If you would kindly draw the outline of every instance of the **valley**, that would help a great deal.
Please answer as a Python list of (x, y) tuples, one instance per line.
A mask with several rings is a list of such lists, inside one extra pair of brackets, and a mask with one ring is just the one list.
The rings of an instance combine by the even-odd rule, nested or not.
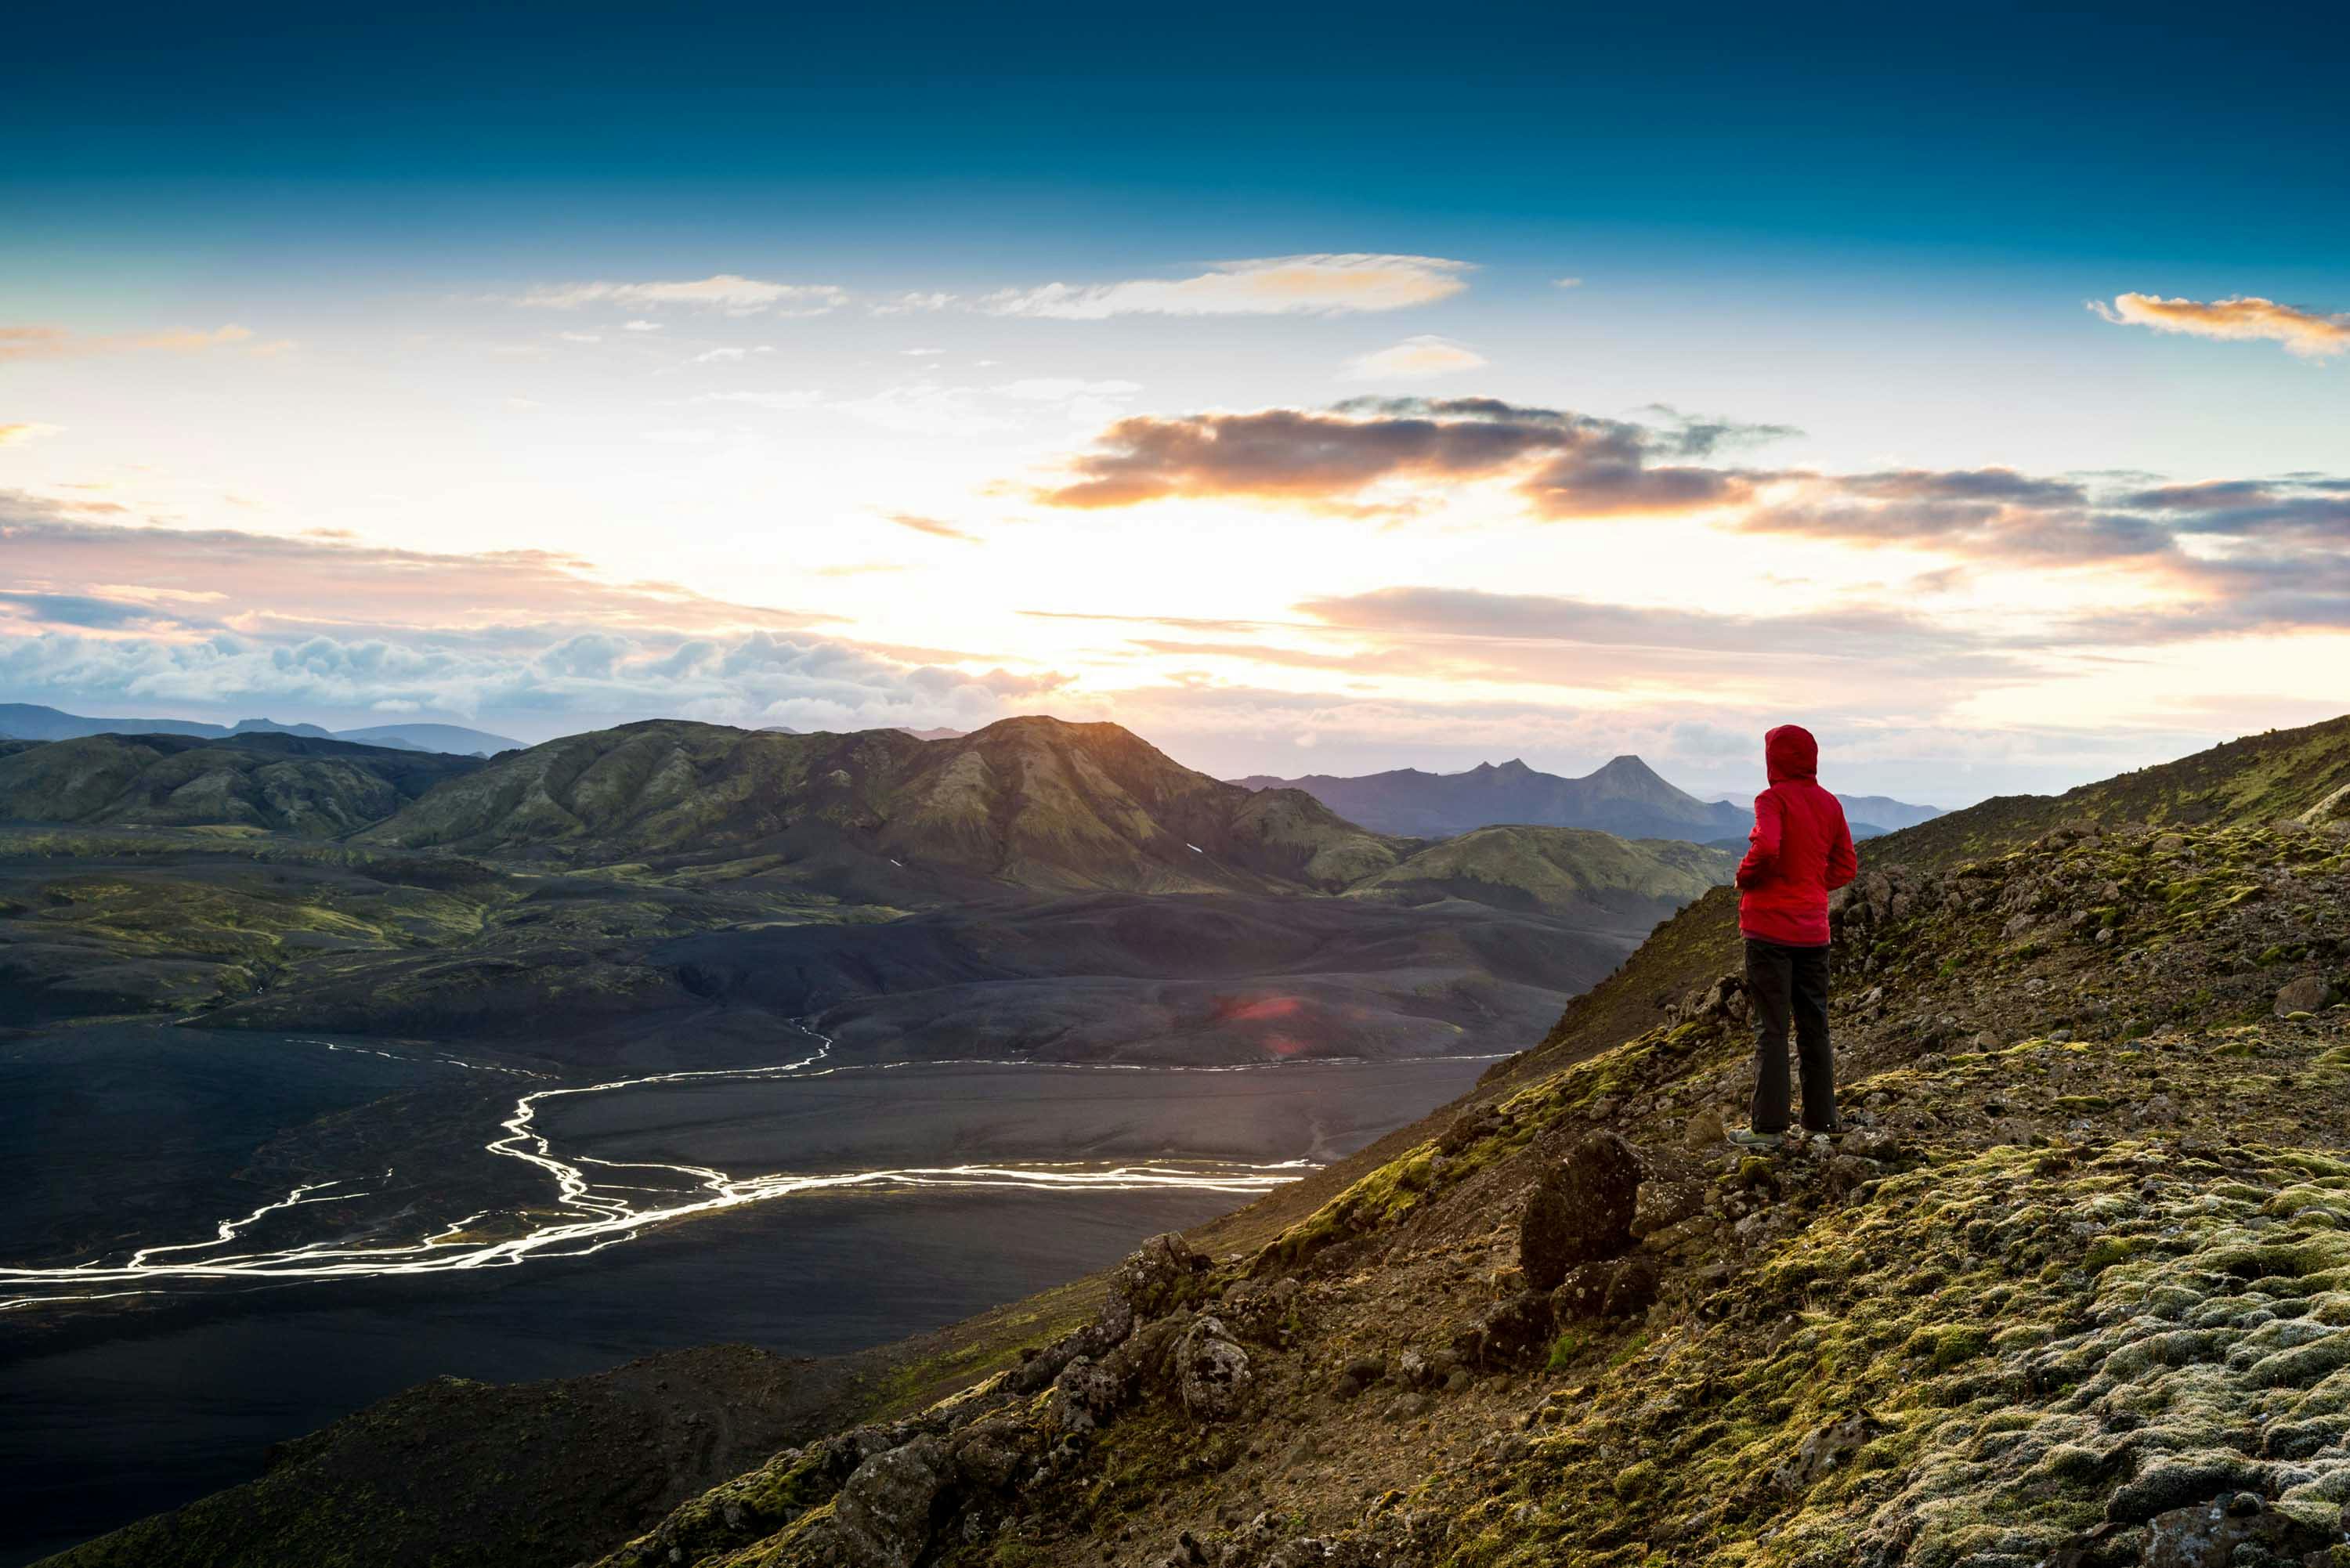
[[(2000, 799), (1885, 841), (1835, 906), (1836, 1025), (1848, 1137), (1757, 1155), (1721, 1139), (1752, 1073), (1728, 889), (1695, 900), (1514, 1055), (1464, 1069), (1456, 1098), (1336, 1158), (1093, 1274), (904, 1341), (807, 1365), (798, 1392), (745, 1394), (781, 1438), (770, 1458), (666, 1511), (543, 1480), (536, 1504), (483, 1529), (405, 1490), (396, 1509), (376, 1501), (397, 1435), (479, 1414), (468, 1465), (520, 1463), (532, 1420), (568, 1423), (584, 1385), (418, 1388), (318, 1433), (261, 1480), (71, 1553), (74, 1564), (211, 1561), (265, 1540), (329, 1556), (364, 1541), (379, 1560), (783, 1567), (820, 1563), (1271, 1564), (1975, 1562), (1994, 1540), (2017, 1562), (2168, 1562), (2222, 1517), (2239, 1562), (2319, 1562), (2341, 1530), (2338, 1297), (2350, 912), (2350, 720), (2261, 737), (2062, 796)], [(605, 1158), (671, 1162), (692, 1138), (769, 1164), (795, 1145), (792, 1119), (862, 1120), (829, 1102), (766, 1107), (690, 1079), (629, 1098), (577, 1097), (560, 1132)], [(1082, 1098), (1135, 1070), (1064, 1072), (1050, 1120), (1091, 1154), (1138, 1148)], [(677, 1352), (634, 1373), (679, 1383), (670, 1419), (706, 1408), (703, 1352)], [(627, 1449), (644, 1487), (690, 1488), (691, 1474), (649, 1432)], [(828, 1096), (962, 1067), (899, 1067), (755, 1091)], [(1591, 1185), (1591, 1161), (1617, 1161), (1630, 1183), (1616, 1199)], [(964, 1148), (996, 1158), (1002, 1131), (966, 1122)], [(1544, 1184), (1579, 1180), (1586, 1204), (1544, 1207)], [(793, 1215), (785, 1203), (712, 1221), (722, 1229)], [(969, 1107), (948, 1078), (933, 1105)], [(633, 1252), (652, 1264), (681, 1231)]]
[[(95, 734), (6, 745), (1, 757), (0, 1079), (14, 1204), (0, 1236), (0, 1392), (23, 1416), (8, 1442), (10, 1562), (243, 1478), (259, 1443), (294, 1437), (433, 1371), (468, 1377), (585, 1376), (624, 1358), (738, 1337), (782, 1357), (859, 1353), (1097, 1269), (1149, 1231), (1191, 1224), (1309, 1175), (1452, 1096), (1629, 954), (1648, 929), (1728, 875), (1723, 851), (1562, 828), (1500, 827), (1441, 844), (1366, 832), (1301, 794), (1251, 793), (1183, 770), (1122, 730), (1021, 719), (969, 736), (803, 735), (661, 722), (575, 737), (491, 760), (396, 751), (271, 730), (221, 736)], [(148, 1480), (113, 1494), (77, 1480), (129, 1441)]]

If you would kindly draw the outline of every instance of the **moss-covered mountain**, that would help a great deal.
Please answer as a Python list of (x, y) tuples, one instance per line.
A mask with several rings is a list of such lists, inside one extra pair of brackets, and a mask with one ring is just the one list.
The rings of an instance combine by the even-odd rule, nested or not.
[(231, 826), (316, 837), (342, 836), (385, 819), (440, 784), (462, 777), (484, 765), (476, 760), (264, 732), (222, 740), (163, 734), (99, 735), (12, 746), (0, 756), (0, 819), (91, 825)]
[[(2336, 725), (2251, 752), (2242, 779), (2199, 759), (2139, 785), (2141, 800), (2210, 802), (2195, 822), (2082, 818), (2019, 833), (2006, 802), (1958, 826), (1985, 850), (1946, 859), (1941, 838), (1881, 841), (1835, 909), (1836, 1033), (1847, 1138), (1752, 1156), (1725, 1146), (1753, 1071), (1723, 892), (1684, 910), (1530, 1050), (1430, 1120), (1187, 1237), (1158, 1239), (1115, 1272), (911, 1347), (868, 1389), (860, 1423), (787, 1449), (606, 1552), (606, 1568), (1147, 1564), (1148, 1568), (1553, 1564), (1975, 1568), (2339, 1564), (2350, 1547), (2350, 828), (2326, 764)], [(429, 1541), (447, 1563), (556, 1561), (446, 1519), (384, 1522), (361, 1496), (338, 1493), (252, 1561), (349, 1561), (364, 1542)], [(66, 1561), (195, 1562), (153, 1527)], [(215, 1554), (262, 1536), (211, 1537)]]
[(1727, 873), (1719, 853), (1551, 829), (1500, 829), (1435, 846), (1365, 833), (1295, 792), (1250, 792), (1181, 768), (1122, 729), (1028, 718), (928, 742), (897, 731), (805, 736), (660, 722), (568, 738), (485, 764), (269, 733), (213, 742), (164, 736), (1, 744), (0, 815), (50, 824), (0, 832), (0, 1026), (155, 1012), (229, 1026), (529, 1041), (561, 1015), (567, 1062), (632, 1060), (650, 1041), (772, 1031), (775, 1019), (818, 1013), (845, 1039), (914, 1054), (968, 1046), (1085, 1059), (1251, 1060), (1269, 1050), (1268, 1000), (1304, 1027), (1279, 1031), (1284, 1050), (1375, 1055), (1503, 1048), (1541, 1025), (1661, 918)]
[(1347, 896), (1420, 906), (1454, 898), (1495, 907), (1570, 912), (1642, 929), (1730, 879), (1739, 856), (1677, 839), (1627, 840), (1601, 832), (1571, 828), (1503, 826), (1478, 828), (1427, 847), (1351, 885)]
[(371, 842), (499, 853), (540, 850), (575, 860), (618, 860), (795, 841), (805, 854), (837, 847), (1034, 888), (1168, 891), (1337, 889), (1394, 864), (1411, 846), (1358, 829), (1300, 792), (1251, 792), (1184, 768), (1121, 727), (1033, 717), (1004, 721), (970, 735), (926, 742), (897, 730), (803, 736), (662, 720), (566, 738), (499, 761), (369, 830)]

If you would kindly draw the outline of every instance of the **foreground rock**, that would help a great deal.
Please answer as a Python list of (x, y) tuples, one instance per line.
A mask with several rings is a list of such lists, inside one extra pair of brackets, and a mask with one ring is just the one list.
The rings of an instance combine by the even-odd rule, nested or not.
[(1629, 1247), (1640, 1179), (1639, 1158), (1627, 1141), (1610, 1131), (1586, 1137), (1565, 1159), (1544, 1170), (1523, 1214), (1519, 1259), (1529, 1283), (1540, 1291), (1557, 1287), (1575, 1266), (1618, 1256)]

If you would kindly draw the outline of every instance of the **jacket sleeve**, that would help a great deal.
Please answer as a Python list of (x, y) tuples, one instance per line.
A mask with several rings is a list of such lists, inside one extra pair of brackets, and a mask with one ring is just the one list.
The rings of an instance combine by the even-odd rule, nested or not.
[(1769, 874), (1780, 852), (1783, 829), (1782, 805), (1775, 794), (1766, 791), (1755, 798), (1755, 824), (1750, 833), (1750, 848), (1735, 872), (1734, 884), (1742, 889), (1751, 888)]
[(1833, 891), (1851, 882), (1858, 873), (1859, 862), (1849, 827), (1839, 805), (1837, 812), (1835, 840), (1830, 847), (1826, 867), (1825, 885), (1828, 890)]

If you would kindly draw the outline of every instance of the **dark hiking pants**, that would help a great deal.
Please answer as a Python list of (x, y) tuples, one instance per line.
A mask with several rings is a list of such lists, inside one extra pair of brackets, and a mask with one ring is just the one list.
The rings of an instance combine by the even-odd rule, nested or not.
[(1756, 1038), (1757, 1075), (1749, 1123), (1756, 1132), (1781, 1133), (1788, 1129), (1791, 1107), (1787, 1043), (1791, 1016), (1796, 1039), (1805, 1126), (1811, 1131), (1825, 1131), (1836, 1126), (1833, 1062), (1828, 1024), (1829, 950), (1825, 947), (1791, 947), (1750, 938), (1745, 940), (1745, 975)]

